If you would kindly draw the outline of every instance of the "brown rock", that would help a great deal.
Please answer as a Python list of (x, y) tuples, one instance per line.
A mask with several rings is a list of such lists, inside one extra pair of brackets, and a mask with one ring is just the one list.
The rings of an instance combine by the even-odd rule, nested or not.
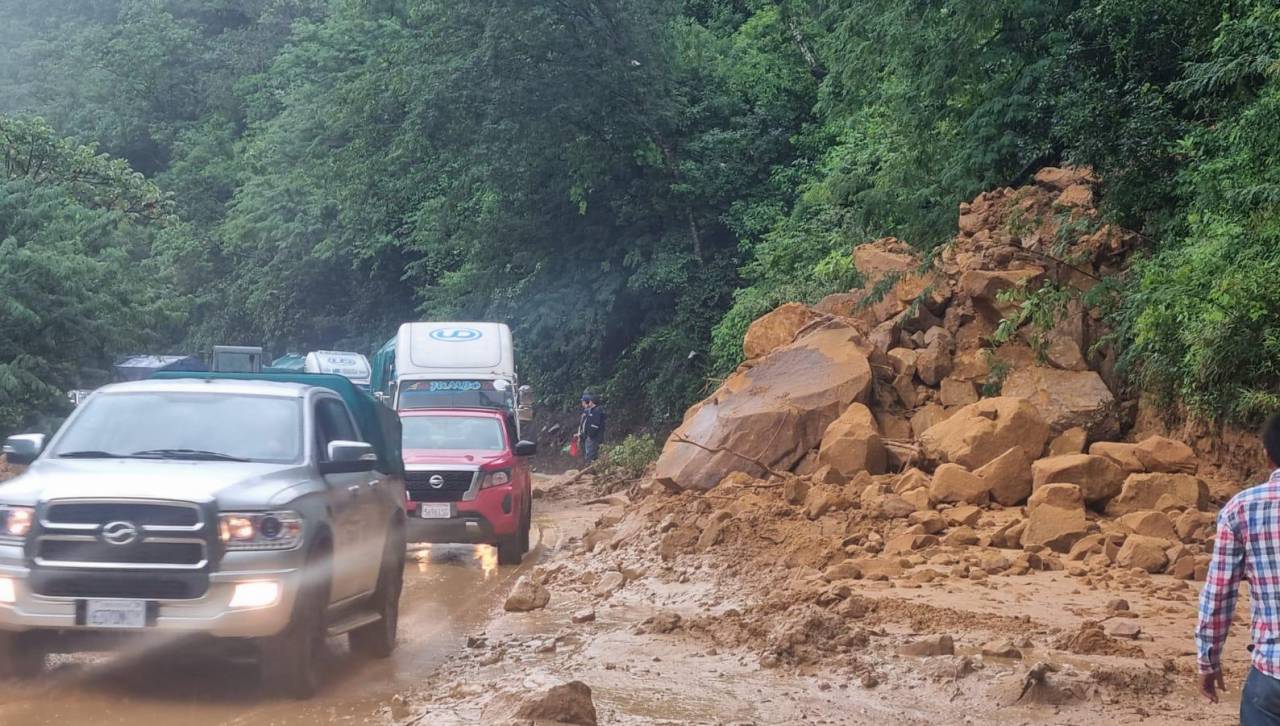
[(902, 534), (891, 538), (885, 543), (884, 554), (888, 555), (903, 554), (937, 545), (939, 541), (935, 536), (923, 534)]
[(1177, 538), (1183, 542), (1193, 542), (1207, 537), (1212, 531), (1214, 527), (1214, 519), (1212, 515), (1195, 510), (1188, 510), (1178, 517), (1174, 523)]
[(990, 485), (958, 464), (944, 464), (936, 469), (930, 484), (930, 499), (934, 502), (955, 502), (971, 504), (985, 504), (989, 499)]
[(899, 648), (899, 653), (903, 655), (926, 657), (949, 655), (954, 655), (954, 641), (950, 635), (935, 635), (922, 638)]
[(825, 430), (819, 449), (819, 461), (848, 479), (863, 470), (877, 475), (885, 471), (886, 455), (880, 436), (877, 422), (869, 409), (861, 403), (853, 403), (834, 421)]
[(1083, 496), (1079, 487), (1073, 484), (1052, 483), (1037, 488), (1028, 500), (1028, 520), (1021, 536), (1022, 547), (1043, 546), (1058, 552), (1068, 552), (1074, 543), (1085, 536), (1087, 529)]
[(1194, 474), (1198, 467), (1196, 457), (1192, 449), (1184, 443), (1161, 436), (1152, 436), (1138, 443), (1133, 452), (1148, 472)]
[(1031, 284), (1043, 275), (1044, 269), (1033, 267), (1019, 270), (968, 270), (961, 275), (959, 282), (959, 290), (972, 299), (993, 304), (998, 302), (997, 297), (1001, 292)]
[(918, 510), (914, 503), (898, 495), (892, 494), (887, 494), (880, 498), (874, 514), (884, 518), (907, 518)]
[(523, 576), (516, 583), (504, 604), (504, 609), (509, 612), (525, 612), (544, 608), (550, 600), (550, 592), (540, 584), (527, 576)]
[(840, 485), (848, 482), (849, 478), (839, 470), (828, 464), (822, 464), (811, 476), (812, 481), (819, 484)]
[(1173, 564), (1169, 569), (1169, 574), (1177, 579), (1186, 580), (1195, 580), (1197, 561), (1195, 557), (1190, 555), (1184, 555)]
[(1074, 427), (1084, 427), (1094, 439), (1109, 439), (1118, 432), (1118, 423), (1111, 413), (1115, 403), (1114, 397), (1099, 375), (1092, 371), (1072, 371), (1043, 367), (1028, 367), (1014, 370), (1003, 380), (1001, 390), (1003, 396), (1024, 398), (1031, 402), (1053, 432), (1061, 432)]
[(1206, 483), (1193, 476), (1184, 474), (1152, 473), (1148, 474), (1131, 474), (1124, 481), (1120, 493), (1107, 504), (1106, 513), (1114, 517), (1142, 510), (1168, 511), (1172, 509), (1207, 509), (1209, 493)]
[(1061, 192), (1077, 182), (1078, 176), (1076, 171), (1070, 168), (1044, 167), (1035, 173), (1034, 180), (1037, 185), (1053, 191)]
[(781, 306), (754, 321), (748, 328), (743, 341), (743, 349), (746, 359), (753, 359), (767, 354), (794, 341), (797, 334), (807, 326), (820, 317), (818, 313), (802, 303), (791, 302)]
[(929, 489), (926, 487), (911, 490), (901, 495), (902, 499), (910, 504), (918, 511), (930, 510), (931, 504), (929, 497)]
[(930, 480), (929, 476), (919, 469), (911, 468), (902, 473), (895, 482), (893, 486), (893, 491), (900, 495), (912, 490), (929, 486)]
[(1133, 619), (1124, 619), (1123, 620), (1113, 621), (1109, 623), (1106, 629), (1106, 633), (1113, 637), (1119, 638), (1136, 639), (1142, 632), (1141, 625)]
[(898, 440), (910, 440), (914, 438), (909, 420), (902, 414), (886, 410), (876, 410), (874, 414), (883, 439)]
[(1065, 483), (1078, 485), (1086, 501), (1091, 503), (1105, 500), (1118, 494), (1122, 486), (1123, 474), (1111, 461), (1103, 457), (1081, 454), (1071, 454), (1040, 459), (1032, 464), (1033, 490), (1050, 483)]
[(1098, 534), (1091, 534), (1085, 536), (1072, 545), (1067, 555), (1067, 559), (1073, 561), (1081, 561), (1092, 555), (1103, 553), (1104, 539), (1102, 535)]
[(971, 528), (966, 526), (953, 528), (942, 537), (942, 543), (951, 546), (971, 546), (977, 544), (979, 540), (977, 533)]
[(1174, 541), (1179, 539), (1173, 524), (1165, 513), (1155, 511), (1139, 511), (1121, 516), (1117, 521), (1134, 534)]
[(1137, 535), (1129, 535), (1121, 547), (1116, 558), (1116, 564), (1123, 567), (1139, 568), (1153, 574), (1163, 572), (1169, 563), (1165, 550), (1171, 543), (1167, 540)]
[(977, 389), (972, 381), (963, 381), (950, 376), (941, 380), (940, 392), (939, 396), (942, 404), (947, 407), (968, 405), (979, 400)]
[(919, 442), (925, 456), (933, 461), (955, 463), (973, 469), (983, 466), (1015, 446), (1021, 446), (1035, 457), (1041, 452), (1049, 436), (1049, 428), (1030, 403), (1023, 399), (1007, 397), (985, 399), (960, 409), (944, 421), (934, 425), (920, 435)]
[(840, 580), (849, 579), (857, 580), (863, 577), (862, 569), (858, 564), (847, 560), (831, 566), (823, 573), (823, 579), (828, 582), (832, 582)]
[[(711, 489), (730, 471), (745, 471), (757, 477), (766, 473), (761, 467), (742, 458), (744, 454), (779, 469), (789, 469), (820, 442), (827, 427), (854, 401), (866, 399), (872, 378), (867, 356), (860, 350), (858, 333), (850, 328), (818, 330), (763, 357), (753, 366), (732, 374), (712, 396), (693, 407), (668, 440), (657, 463), (653, 479), (670, 489)], [(685, 437), (713, 451), (681, 442)]]
[(1120, 598), (1116, 598), (1109, 601), (1106, 606), (1108, 610), (1120, 612), (1125, 612), (1130, 610), (1130, 605), (1127, 600)]
[(913, 376), (916, 370), (916, 362), (918, 354), (915, 350), (904, 348), (895, 348), (887, 351), (887, 356), (896, 375), (900, 375)]
[(911, 418), (911, 425), (914, 437), (918, 438), (928, 429), (944, 421), (956, 411), (948, 411), (940, 405), (931, 403), (920, 408)]
[(517, 718), (539, 722), (549, 722), (579, 726), (597, 726), (597, 715), (592, 699), (591, 689), (580, 681), (574, 681), (553, 687), (541, 696), (522, 705), (516, 714)]
[(783, 497), (789, 504), (798, 505), (806, 500), (809, 490), (809, 484), (803, 479), (799, 477), (790, 477), (783, 482)]
[(936, 534), (947, 528), (947, 523), (941, 514), (935, 511), (924, 511), (913, 513), (907, 517), (909, 523), (922, 526), (926, 534)]
[(952, 370), (952, 357), (949, 344), (943, 338), (939, 338), (918, 353), (916, 361), (916, 373), (920, 380), (926, 384), (932, 386), (938, 385)]
[(816, 489), (811, 491), (806, 503), (806, 514), (810, 520), (816, 520), (830, 511), (840, 511), (849, 507), (849, 501), (839, 493)]
[(572, 614), (571, 618), (571, 622), (577, 624), (582, 624), (592, 622), (596, 619), (596, 612), (591, 609), (583, 609)]
[(1137, 456), (1136, 451), (1137, 444), (1114, 442), (1096, 442), (1089, 447), (1088, 454), (1102, 456), (1109, 459), (1127, 474), (1140, 472), (1144, 471), (1144, 466)]
[(1091, 187), (1080, 184), (1076, 184), (1069, 187), (1060, 193), (1055, 201), (1056, 205), (1064, 207), (1079, 208), (1089, 208), (1093, 206), (1093, 192)]
[(991, 485), (991, 498), (1004, 506), (1013, 506), (1021, 503), (1029, 497), (1032, 490), (1032, 460), (1021, 446), (1015, 446), (973, 472)]
[(985, 657), (994, 657), (1010, 659), (1022, 659), (1022, 652), (1010, 641), (1006, 639), (988, 642), (981, 647), (981, 654)]
[(1050, 442), (1048, 456), (1058, 456), (1072, 454), (1080, 454), (1084, 452), (1087, 437), (1087, 433), (1083, 428), (1075, 427), (1062, 432)]
[(942, 514), (947, 522), (953, 525), (973, 527), (977, 525), (981, 517), (982, 511), (979, 507), (971, 505), (960, 505), (948, 509)]

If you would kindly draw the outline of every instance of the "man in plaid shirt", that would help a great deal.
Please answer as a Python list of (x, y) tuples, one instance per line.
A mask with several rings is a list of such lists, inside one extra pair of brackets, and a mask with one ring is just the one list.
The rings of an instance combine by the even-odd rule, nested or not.
[(1249, 580), (1252, 608), (1252, 665), (1241, 696), (1241, 723), (1246, 726), (1257, 724), (1280, 724), (1280, 414), (1267, 421), (1262, 433), (1262, 441), (1274, 470), (1267, 482), (1240, 492), (1225, 505), (1219, 514), (1214, 552), (1201, 595), (1196, 635), (1200, 692), (1211, 702), (1218, 702), (1218, 689), (1225, 690), (1221, 666), (1222, 651), (1233, 615), (1241, 577)]

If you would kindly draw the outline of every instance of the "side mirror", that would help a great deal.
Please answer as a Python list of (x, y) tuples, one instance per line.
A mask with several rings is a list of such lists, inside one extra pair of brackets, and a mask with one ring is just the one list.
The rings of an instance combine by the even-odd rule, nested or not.
[(517, 415), (520, 422), (525, 423), (531, 422), (534, 418), (534, 413), (531, 405), (522, 405), (517, 410)]
[(33, 433), (12, 436), (6, 439), (1, 450), (9, 463), (24, 466), (31, 464), (44, 450), (46, 439), (45, 434)]
[(527, 456), (534, 456), (537, 452), (537, 446), (536, 442), (525, 440), (520, 440), (515, 447), (515, 454), (522, 457)]
[(319, 464), (319, 470), (323, 474), (368, 472), (373, 470), (376, 465), (376, 454), (372, 445), (365, 442), (338, 440), (329, 443), (327, 448), (328, 460)]

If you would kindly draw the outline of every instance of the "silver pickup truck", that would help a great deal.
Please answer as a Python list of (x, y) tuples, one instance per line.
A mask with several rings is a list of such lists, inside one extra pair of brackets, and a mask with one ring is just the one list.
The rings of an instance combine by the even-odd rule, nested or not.
[[(255, 652), (269, 687), (299, 697), (311, 696), (321, 684), (325, 637), (347, 634), (353, 652), (387, 658), (394, 649), (405, 553), (404, 488), (396, 431), (372, 437), (357, 423), (379, 420), (347, 402), (381, 406), (363, 393), (340, 395), (346, 379), (317, 375), (322, 384), (226, 379), (153, 380), (107, 386), (92, 393), (47, 444), (39, 434), (11, 437), (3, 447), (11, 463), (31, 463), (25, 474), (0, 485), (0, 668), (16, 678), (39, 673), (47, 653), (106, 649), (123, 645), (142, 650), (191, 641)], [(397, 439), (392, 456), (368, 442), (391, 438)]]

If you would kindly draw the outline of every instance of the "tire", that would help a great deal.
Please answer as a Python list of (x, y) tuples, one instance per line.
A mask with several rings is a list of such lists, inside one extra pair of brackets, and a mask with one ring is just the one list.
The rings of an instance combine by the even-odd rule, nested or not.
[(378, 584), (370, 603), (381, 616), (379, 621), (353, 630), (348, 635), (348, 643), (352, 652), (365, 657), (382, 659), (390, 657), (396, 646), (399, 604), (402, 589), (406, 547), (403, 528), (397, 522), (388, 533), (379, 574)]
[(529, 536), (530, 518), (527, 508), (516, 533), (507, 537), (499, 539), (497, 546), (498, 552), (498, 561), (500, 565), (520, 565), (524, 555), (529, 550)]
[(44, 671), (47, 653), (44, 645), (39, 643), (33, 633), (0, 633), (0, 678), (9, 679), (30, 679), (39, 677)]
[(301, 699), (313, 697), (322, 684), (324, 672), (326, 630), (325, 617), (330, 591), (330, 559), (327, 551), (308, 558), (306, 573), (319, 572), (315, 582), (308, 583), (298, 592), (291, 620), (282, 633), (260, 640), (260, 666), (264, 683), (269, 691)]
[(521, 533), (522, 541), (522, 551), (527, 554), (531, 548), (530, 534), (531, 532), (531, 512), (532, 504), (530, 503), (526, 508), (523, 520)]

